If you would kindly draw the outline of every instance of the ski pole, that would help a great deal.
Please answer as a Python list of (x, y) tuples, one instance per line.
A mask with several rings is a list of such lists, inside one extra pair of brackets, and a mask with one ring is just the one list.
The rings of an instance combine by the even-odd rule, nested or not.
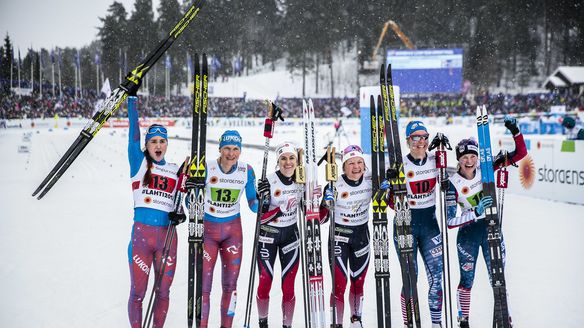
[[(255, 281), (255, 277), (258, 247), (258, 242), (262, 212), (262, 206), (265, 199), (265, 195), (260, 195), (255, 228), (251, 264), (251, 269), (248, 286), (248, 291), (246, 301), (246, 309), (244, 321), (244, 327), (249, 328), (250, 326), (250, 322), (253, 294), (253, 290)], [(264, 134), (265, 140), (263, 160), (261, 179), (265, 179), (266, 177), (267, 165), (270, 140), (273, 136), (274, 128), (276, 121), (279, 119), (283, 121), (282, 113), (282, 109), (268, 100), (268, 112), (264, 126)]]

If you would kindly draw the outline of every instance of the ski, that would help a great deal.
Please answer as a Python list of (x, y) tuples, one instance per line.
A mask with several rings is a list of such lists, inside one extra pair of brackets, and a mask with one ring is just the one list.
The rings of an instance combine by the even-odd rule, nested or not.
[(331, 323), (333, 328), (338, 324), (343, 324), (341, 323), (337, 323), (337, 311), (335, 295), (336, 295), (335, 270), (336, 257), (335, 254), (335, 230), (336, 228), (334, 211), (336, 199), (336, 193), (337, 195), (335, 184), (339, 177), (337, 164), (335, 158), (335, 148), (328, 145), (325, 156), (319, 163), (323, 160), (326, 160), (325, 168), (326, 168), (325, 178), (327, 182), (329, 190), (333, 191), (334, 197), (332, 201), (330, 201), (329, 208), (329, 220), (330, 224), (329, 229), (329, 238), (330, 242), (329, 249), (329, 263), (331, 263), (332, 293), (333, 297), (331, 303), (331, 312), (332, 318)]
[(375, 98), (371, 95), (370, 100), (371, 130), (372, 194), (373, 226), (372, 242), (373, 246), (376, 288), (377, 312), (377, 320), (379, 328), (391, 327), (390, 294), (390, 286), (389, 255), (390, 239), (388, 229), (387, 209), (388, 205), (386, 201), (387, 197), (386, 191), (380, 189), (380, 184), (384, 180), (385, 172), (385, 148), (383, 139), (384, 123), (380, 97), (376, 107)]
[(196, 0), (189, 8), (182, 18), (172, 29), (166, 39), (162, 40), (138, 66), (128, 73), (126, 77), (117, 88), (113, 90), (109, 96), (102, 104), (100, 109), (94, 114), (92, 118), (85, 126), (76, 139), (33, 193), (33, 197), (38, 194), (37, 199), (41, 199), (54, 185), (66, 171), (79, 155), (128, 96), (136, 94), (141, 85), (143, 78), (180, 35), (183, 31), (197, 15), (204, 4), (205, 0)]
[(302, 235), (305, 246), (305, 267), (302, 268), (307, 272), (308, 285), (305, 287), (308, 294), (309, 322), (309, 327), (314, 328), (324, 328), (326, 324), (322, 267), (321, 240), (319, 213), (319, 200), (314, 194), (314, 190), (318, 184), (317, 179), (317, 168), (315, 148), (314, 107), (311, 99), (307, 102), (303, 101), (304, 144), (305, 148), (304, 164), (306, 169), (306, 177), (304, 199), (304, 222), (302, 224), (303, 231)]
[(188, 276), (187, 321), (189, 328), (193, 326), (194, 320), (196, 328), (200, 327), (201, 322), (202, 288), (203, 244), (204, 225), (203, 221), (204, 215), (204, 201), (206, 173), (206, 132), (208, 88), (208, 67), (206, 54), (202, 54), (202, 70), (199, 61), (199, 56), (195, 53), (194, 60), (194, 80), (191, 158), (189, 169), (189, 177), (195, 180), (197, 186), (188, 193), (189, 202), (188, 245)]
[[(304, 311), (305, 327), (311, 327), (310, 314), (310, 308), (308, 290), (309, 281), (306, 270), (307, 266), (306, 259), (306, 246), (304, 242), (306, 239), (306, 223), (304, 213), (304, 211), (299, 211), (299, 216), (298, 220), (300, 239), (301, 240), (300, 247), (301, 266), (303, 293), (303, 307)], [(297, 161), (298, 164), (295, 170), (295, 182), (303, 186), (306, 182), (306, 170), (304, 164), (304, 149), (299, 147)], [(302, 195), (302, 200), (301, 204), (305, 203), (304, 195)]]
[[(255, 226), (254, 238), (252, 252), (252, 256), (250, 268), (251, 272), (250, 272), (246, 302), (246, 308), (243, 328), (250, 328), (250, 323), (253, 299), (255, 279), (255, 275), (257, 268), (258, 247), (261, 221), (262, 214), (262, 209), (264, 202), (265, 195), (260, 195), (256, 221)], [(282, 109), (268, 100), (268, 110), (264, 126), (264, 134), (265, 139), (263, 161), (261, 179), (265, 179), (266, 175), (268, 160), (270, 139), (272, 139), (275, 125), (278, 119), (284, 121), (282, 114)]]
[(397, 110), (395, 104), (393, 90), (391, 70), (391, 64), (388, 64), (387, 71), (383, 63), (380, 72), (380, 81), (382, 101), (384, 112), (384, 117), (389, 160), (389, 168), (398, 174), (395, 178), (390, 179), (392, 190), (395, 215), (394, 219), (398, 246), (401, 271), (403, 286), (403, 293), (408, 327), (421, 327), (421, 323), (418, 298), (416, 270), (414, 261), (413, 244), (413, 238), (411, 224), (411, 214), (407, 197), (407, 192), (398, 126), (397, 117)]
[(479, 147), (479, 154), (481, 170), (481, 177), (483, 188), (483, 195), (492, 197), (493, 201), (492, 205), (485, 209), (486, 220), (487, 224), (487, 238), (490, 254), (491, 280), (494, 296), (494, 318), (493, 327), (502, 328), (510, 328), (511, 324), (509, 314), (507, 299), (506, 283), (504, 274), (503, 253), (501, 244), (502, 240), (500, 218), (500, 214), (497, 210), (497, 199), (494, 175), (492, 152), (487, 108), (484, 106), (477, 106), (477, 123)]

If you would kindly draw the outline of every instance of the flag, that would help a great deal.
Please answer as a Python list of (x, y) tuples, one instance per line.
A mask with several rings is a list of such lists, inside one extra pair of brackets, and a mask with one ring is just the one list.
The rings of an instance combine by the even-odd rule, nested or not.
[(122, 51), (120, 47), (119, 52), (119, 56), (118, 61), (119, 69), (121, 70), (123, 67), (123, 60)]
[(192, 60), (191, 56), (187, 53), (187, 70), (189, 73), (193, 71), (192, 66)]
[(50, 55), (51, 59), (51, 63), (54, 64), (55, 62), (55, 58), (54, 49), (51, 49)]
[(220, 69), (221, 67), (221, 63), (218, 58), (217, 56), (213, 55), (211, 61), (211, 66), (212, 70), (216, 71)]
[(95, 56), (95, 63), (96, 65), (100, 65), (100, 57), (99, 52), (96, 51)]
[(74, 54), (74, 64), (78, 69), (80, 66), (80, 57), (79, 59), (80, 53), (79, 55), (79, 50), (77, 50)]
[(100, 98), (104, 99), (108, 97), (111, 93), (111, 88), (110, 84), (109, 79), (106, 79), (102, 86), (101, 91)]
[(171, 69), (172, 64), (171, 63), (170, 55), (166, 53), (165, 64), (166, 69)]

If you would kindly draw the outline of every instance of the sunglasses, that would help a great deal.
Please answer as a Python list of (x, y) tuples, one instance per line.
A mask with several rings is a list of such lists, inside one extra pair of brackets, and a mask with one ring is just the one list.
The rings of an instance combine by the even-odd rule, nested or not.
[(343, 154), (346, 154), (352, 151), (357, 151), (363, 153), (362, 149), (359, 146), (355, 145), (350, 145), (343, 150)]
[(414, 135), (410, 136), (410, 139), (415, 142), (418, 142), (422, 140), (428, 140), (429, 138), (429, 134), (424, 134), (426, 135)]
[(165, 127), (161, 126), (153, 126), (149, 128), (147, 134), (151, 134), (160, 133), (167, 134), (167, 130)]

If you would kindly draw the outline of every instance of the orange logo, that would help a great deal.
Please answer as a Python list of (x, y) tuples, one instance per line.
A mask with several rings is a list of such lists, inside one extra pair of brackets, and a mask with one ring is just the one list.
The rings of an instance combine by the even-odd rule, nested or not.
[(151, 204), (152, 202), (152, 201), (151, 197), (148, 196), (144, 198), (145, 205), (146, 204)]
[(468, 194), (469, 190), (470, 189), (466, 186), (464, 186), (461, 191), (463, 195), (464, 193), (465, 195)]
[(408, 171), (407, 173), (407, 177), (409, 178), (413, 178), (415, 174), (414, 173), (413, 171)]
[(344, 199), (348, 198), (349, 194), (348, 192), (344, 192), (341, 194), (341, 198)]
[(417, 204), (416, 203), (414, 200), (410, 200), (409, 203), (412, 207), (413, 206)]
[[(534, 183), (535, 179), (536, 172), (534, 163), (532, 158), (528, 154), (519, 164), (519, 178), (520, 182), (524, 189), (530, 189)], [(538, 146), (540, 145), (538, 141)]]
[(216, 184), (218, 181), (218, 177), (214, 176), (213, 175), (210, 179), (210, 183), (212, 184)]
[(275, 190), (274, 195), (275, 197), (279, 197), (281, 195), (282, 191), (280, 189), (276, 189), (278, 190)]
[(211, 213), (215, 213), (216, 211), (217, 210), (213, 207), (210, 207), (209, 210)]

